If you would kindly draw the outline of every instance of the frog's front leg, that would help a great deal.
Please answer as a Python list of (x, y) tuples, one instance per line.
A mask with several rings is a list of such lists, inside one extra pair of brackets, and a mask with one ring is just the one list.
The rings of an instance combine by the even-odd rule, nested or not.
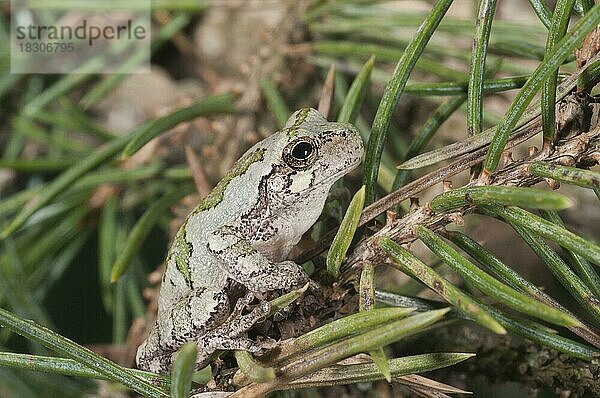
[(246, 239), (235, 232), (235, 227), (225, 226), (210, 234), (207, 240), (207, 249), (213, 256), (219, 260), (219, 266), (227, 273), (229, 277), (248, 288), (252, 292), (263, 293), (271, 290), (282, 289), (288, 291), (309, 281), (308, 277), (302, 268), (292, 261), (285, 261), (278, 263), (272, 262), (254, 248)]

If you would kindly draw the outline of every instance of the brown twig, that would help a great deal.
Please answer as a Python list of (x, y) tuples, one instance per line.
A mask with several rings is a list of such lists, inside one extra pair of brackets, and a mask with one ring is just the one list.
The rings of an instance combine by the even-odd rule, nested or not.
[(202, 197), (206, 197), (210, 192), (211, 188), (205, 173), (201, 164), (196, 154), (190, 146), (186, 145), (185, 148), (185, 155), (187, 163), (193, 178), (198, 194)]
[[(543, 178), (532, 175), (528, 172), (529, 164), (535, 160), (542, 160), (552, 163), (575, 166), (581, 165), (588, 167), (596, 162), (600, 146), (600, 126), (596, 126), (589, 132), (576, 135), (570, 135), (560, 140), (550, 153), (536, 152), (524, 159), (507, 164), (500, 170), (490, 176), (490, 185), (531, 186), (543, 180)], [(434, 213), (425, 205), (413, 210), (401, 218), (397, 219), (357, 245), (347, 261), (348, 268), (364, 260), (376, 261), (384, 258), (382, 253), (376, 254), (380, 251), (374, 248), (373, 242), (380, 236), (385, 235), (401, 243), (409, 243), (416, 240), (411, 231), (418, 225), (424, 225), (435, 228), (439, 228), (445, 224), (444, 220), (448, 220), (457, 213), (464, 214), (471, 211), (473, 207), (466, 207), (454, 210), (450, 213)], [(425, 176), (386, 196), (364, 210), (359, 225), (363, 225), (379, 213), (407, 198), (414, 195), (454, 174), (467, 169), (483, 157), (487, 148), (483, 148), (471, 154), (463, 157), (447, 166)], [(520, 138), (528, 138), (536, 133), (526, 128), (527, 133), (523, 132)], [(467, 185), (478, 184), (476, 180)], [(535, 125), (540, 129), (539, 120)]]
[(334, 95), (335, 69), (335, 64), (331, 64), (327, 74), (326, 78), (321, 94), (318, 106), (318, 111), (327, 119), (329, 119), (331, 109), (333, 102)]

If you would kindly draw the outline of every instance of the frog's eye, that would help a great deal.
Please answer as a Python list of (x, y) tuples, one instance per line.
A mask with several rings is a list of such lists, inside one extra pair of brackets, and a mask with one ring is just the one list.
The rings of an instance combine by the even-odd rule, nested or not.
[(312, 165), (316, 159), (317, 155), (317, 148), (315, 142), (311, 139), (307, 137), (302, 137), (291, 142), (284, 148), (283, 155), (283, 160), (292, 168), (298, 170), (304, 169)]

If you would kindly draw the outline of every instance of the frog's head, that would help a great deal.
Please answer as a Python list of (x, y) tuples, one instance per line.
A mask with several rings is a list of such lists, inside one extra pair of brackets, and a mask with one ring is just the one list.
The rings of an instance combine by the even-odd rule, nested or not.
[[(246, 179), (257, 187), (258, 201), (251, 208), (245, 218), (248, 222), (256, 224), (253, 229), (255, 244), (261, 246), (261, 252), (274, 261), (285, 258), (291, 249), (301, 237), (316, 221), (321, 213), (329, 191), (334, 182), (358, 166), (363, 156), (364, 148), (361, 138), (355, 127), (346, 123), (328, 122), (317, 110), (305, 108), (295, 112), (290, 118), (283, 129), (255, 145), (243, 158), (257, 164), (248, 170)], [(261, 162), (252, 161), (255, 157)]]
[[(323, 203), (327, 193), (334, 182), (355, 168), (360, 164), (364, 151), (364, 146), (361, 138), (356, 128), (350, 124), (344, 123), (329, 122), (316, 110), (309, 108), (304, 108), (294, 113), (287, 122), (283, 130), (271, 137), (272, 141), (270, 146), (277, 149), (270, 153), (275, 157), (270, 160), (275, 166), (268, 185), (268, 190), (280, 198), (281, 202), (290, 202), (302, 198), (307, 199), (311, 198), (316, 201), (322, 197)], [(315, 206), (319, 205), (314, 201)]]
[(310, 108), (305, 108), (296, 112), (289, 118), (283, 131), (289, 139), (282, 152), (282, 162), (288, 166), (292, 175), (292, 191), (295, 192), (319, 185), (327, 185), (327, 190), (335, 181), (355, 168), (361, 161), (364, 151), (364, 146), (361, 138), (356, 128), (350, 124), (344, 123), (328, 122), (317, 110)]

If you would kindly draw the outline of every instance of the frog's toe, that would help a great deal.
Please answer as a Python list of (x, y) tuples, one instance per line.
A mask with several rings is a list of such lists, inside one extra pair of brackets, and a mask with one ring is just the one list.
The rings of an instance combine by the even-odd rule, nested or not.
[(308, 283), (308, 289), (312, 291), (313, 292), (318, 292), (322, 293), (323, 291), (323, 289), (319, 283), (310, 279)]
[(252, 312), (257, 311), (257, 316), (260, 316), (259, 320), (262, 321), (266, 319), (271, 311), (271, 306), (270, 302), (266, 301), (264, 301)]
[(210, 355), (216, 350), (239, 350), (248, 351), (252, 353), (257, 353), (262, 351), (262, 344), (245, 337), (240, 337), (232, 338), (220, 335), (222, 336), (213, 336), (199, 340), (199, 344), (200, 352), (206, 355)]
[[(253, 326), (257, 323), (264, 321), (269, 315), (271, 310), (271, 304), (267, 301), (263, 301), (257, 306), (249, 313), (240, 317), (237, 321), (236, 321), (231, 324), (236, 324), (235, 328), (241, 332), (246, 332)], [(239, 335), (240, 333), (236, 333)]]
[(242, 297), (237, 300), (235, 306), (225, 323), (228, 323), (241, 316), (245, 308), (254, 300), (255, 296), (254, 292), (248, 292)]
[(256, 354), (261, 353), (263, 348), (262, 345), (257, 342), (251, 341), (251, 343), (248, 347), (248, 351), (254, 354)]
[(234, 349), (247, 351), (255, 355), (259, 355), (263, 353), (263, 345), (260, 343), (247, 338), (239, 338), (232, 344), (237, 347)]

